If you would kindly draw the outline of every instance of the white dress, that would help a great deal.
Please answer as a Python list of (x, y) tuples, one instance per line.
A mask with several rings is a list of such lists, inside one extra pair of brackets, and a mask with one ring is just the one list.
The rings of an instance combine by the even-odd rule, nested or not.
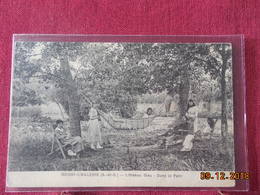
[(91, 108), (89, 112), (89, 119), (90, 117), (88, 128), (88, 134), (89, 140), (91, 144), (97, 144), (97, 143), (101, 144), (101, 132), (100, 123), (99, 123), (97, 110), (95, 108)]
[[(194, 133), (198, 131), (198, 110), (196, 106), (193, 107), (191, 107), (186, 114), (187, 117), (192, 118), (190, 119), (194, 121), (193, 127), (193, 131)], [(181, 151), (189, 151), (191, 150), (193, 146), (193, 142), (194, 136), (193, 134), (188, 134), (185, 138), (183, 144), (183, 149), (182, 147)]]
[(194, 107), (189, 108), (188, 112), (186, 114), (187, 117), (191, 118), (194, 122), (193, 127), (194, 125), (193, 133), (194, 131), (194, 133), (198, 131), (198, 107), (196, 106), (192, 106)]

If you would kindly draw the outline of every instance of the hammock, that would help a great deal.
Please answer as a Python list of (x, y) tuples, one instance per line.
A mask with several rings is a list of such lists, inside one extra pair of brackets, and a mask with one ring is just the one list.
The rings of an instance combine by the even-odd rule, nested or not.
[(143, 129), (149, 126), (151, 126), (150, 125), (156, 116), (152, 116), (147, 118), (137, 119), (131, 119), (117, 118), (115, 119), (112, 115), (105, 113), (100, 110), (98, 110), (99, 113), (101, 117), (101, 121), (102, 120), (107, 123), (113, 128), (117, 130), (132, 130)]
[[(97, 110), (100, 115), (102, 121), (106, 123), (113, 128), (117, 130), (132, 130), (143, 129), (149, 126), (156, 116), (155, 115), (150, 117), (138, 119), (129, 119), (119, 118), (115, 118), (110, 114), (108, 114), (98, 109)], [(84, 100), (92, 104), (92, 101), (84, 94), (82, 94), (84, 98)]]

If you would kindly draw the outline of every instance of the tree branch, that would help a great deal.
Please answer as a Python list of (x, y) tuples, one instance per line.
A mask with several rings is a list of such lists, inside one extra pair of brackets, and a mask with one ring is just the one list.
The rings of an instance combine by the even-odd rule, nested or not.
[[(194, 58), (197, 60), (202, 62), (206, 64), (207, 66), (209, 62), (209, 60), (205, 60), (201, 58), (195, 56)], [(216, 71), (219, 76), (220, 76), (220, 69), (216, 68), (216, 66), (212, 66), (212, 68)], [(217, 65), (216, 59), (214, 58), (212, 58), (216, 60), (214, 60)]]

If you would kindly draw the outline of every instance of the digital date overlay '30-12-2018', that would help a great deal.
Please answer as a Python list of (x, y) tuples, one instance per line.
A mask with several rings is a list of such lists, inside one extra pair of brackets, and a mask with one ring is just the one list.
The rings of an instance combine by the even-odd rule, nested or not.
[(249, 178), (249, 173), (247, 172), (228, 172), (230, 173), (224, 172), (201, 172), (200, 175), (200, 179), (203, 180), (248, 180)]

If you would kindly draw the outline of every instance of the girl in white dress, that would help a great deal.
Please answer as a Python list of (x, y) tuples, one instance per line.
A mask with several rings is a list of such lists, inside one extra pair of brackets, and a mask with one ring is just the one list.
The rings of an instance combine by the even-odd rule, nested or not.
[(90, 110), (89, 113), (89, 118), (88, 132), (89, 136), (90, 144), (91, 149), (99, 149), (104, 148), (101, 145), (102, 141), (101, 138), (101, 128), (100, 126), (98, 113), (96, 109), (96, 105), (93, 105)]

